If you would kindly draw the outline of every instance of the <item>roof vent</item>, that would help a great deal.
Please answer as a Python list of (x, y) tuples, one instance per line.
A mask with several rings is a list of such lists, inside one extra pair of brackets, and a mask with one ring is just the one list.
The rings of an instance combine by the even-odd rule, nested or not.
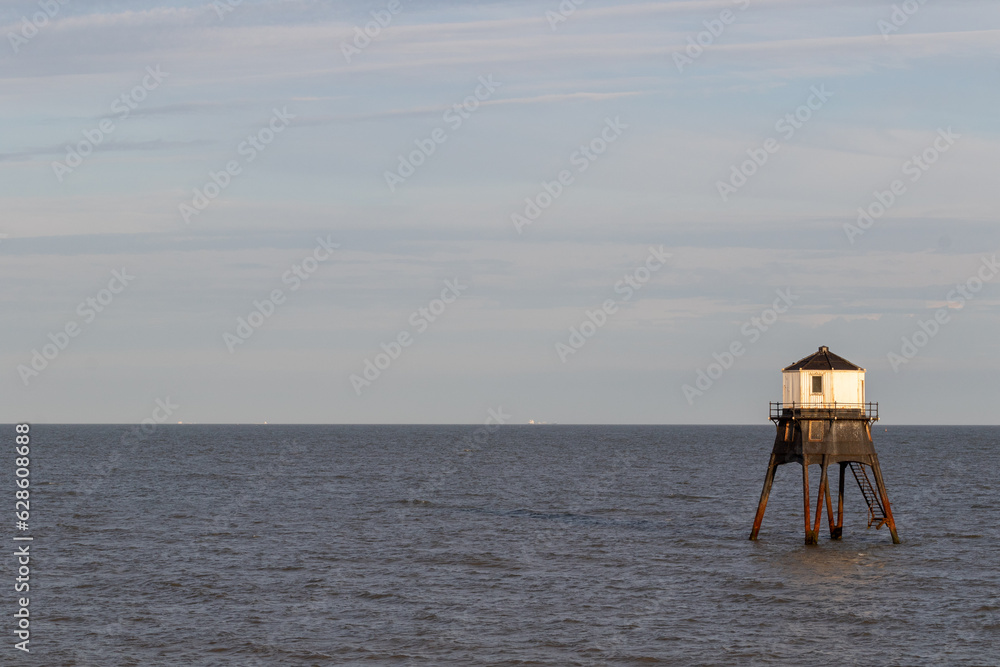
[(819, 352), (824, 353), (825, 353), (829, 352), (829, 348), (826, 346), (820, 346), (819, 348)]

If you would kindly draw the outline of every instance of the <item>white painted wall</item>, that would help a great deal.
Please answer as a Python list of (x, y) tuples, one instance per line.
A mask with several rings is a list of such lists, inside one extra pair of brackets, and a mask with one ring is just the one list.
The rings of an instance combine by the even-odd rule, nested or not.
[(801, 403), (800, 373), (796, 372), (786, 372), (782, 374), (783, 380), (782, 403)]
[(833, 371), (834, 399), (836, 403), (853, 403), (857, 404), (865, 402), (863, 388), (864, 372), (854, 371)]
[[(864, 387), (865, 372), (861, 371), (792, 371), (783, 373), (782, 402), (799, 404), (822, 403), (860, 404), (865, 402)], [(823, 377), (823, 394), (811, 394), (812, 378), (815, 374)]]

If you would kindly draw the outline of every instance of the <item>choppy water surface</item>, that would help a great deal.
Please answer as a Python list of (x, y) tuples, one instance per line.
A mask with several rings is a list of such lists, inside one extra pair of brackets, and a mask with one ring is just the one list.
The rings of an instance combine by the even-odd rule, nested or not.
[(471, 442), (476, 427), (165, 426), (136, 446), (120, 438), (131, 430), (120, 426), (36, 426), (33, 433), (32, 655), (15, 657), (19, 665), (363, 665), (840, 664), (849, 665), (1000, 664), (1000, 593), (997, 491), (1000, 428), (878, 427), (876, 441), (903, 544), (894, 547), (887, 532), (866, 529), (866, 509), (856, 486), (848, 486), (844, 541), (803, 546), (800, 466), (780, 467), (759, 542), (747, 541), (773, 437), (773, 427), (507, 427)]

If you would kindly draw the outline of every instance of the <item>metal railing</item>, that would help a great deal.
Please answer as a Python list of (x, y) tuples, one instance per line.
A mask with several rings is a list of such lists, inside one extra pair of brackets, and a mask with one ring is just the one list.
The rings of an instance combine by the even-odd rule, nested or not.
[(769, 418), (776, 421), (784, 416), (819, 416), (833, 418), (840, 416), (854, 418), (861, 417), (873, 421), (879, 421), (879, 414), (878, 403), (795, 403), (769, 402)]

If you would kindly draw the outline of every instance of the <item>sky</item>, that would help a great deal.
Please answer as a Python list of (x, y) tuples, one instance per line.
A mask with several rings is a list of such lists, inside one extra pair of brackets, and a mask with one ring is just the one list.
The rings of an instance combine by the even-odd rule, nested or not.
[(71, 423), (467, 423), (750, 424), (767, 422), (769, 402), (781, 398), (781, 369), (823, 346), (867, 369), (868, 400), (879, 402), (884, 424), (996, 424), (1000, 372), (997, 158), (1000, 154), (1000, 5), (991, 1), (710, 0), (657, 2), (377, 0), (370, 2), (219, 0), (215, 2), (3, 0), (0, 17), (0, 422)]

